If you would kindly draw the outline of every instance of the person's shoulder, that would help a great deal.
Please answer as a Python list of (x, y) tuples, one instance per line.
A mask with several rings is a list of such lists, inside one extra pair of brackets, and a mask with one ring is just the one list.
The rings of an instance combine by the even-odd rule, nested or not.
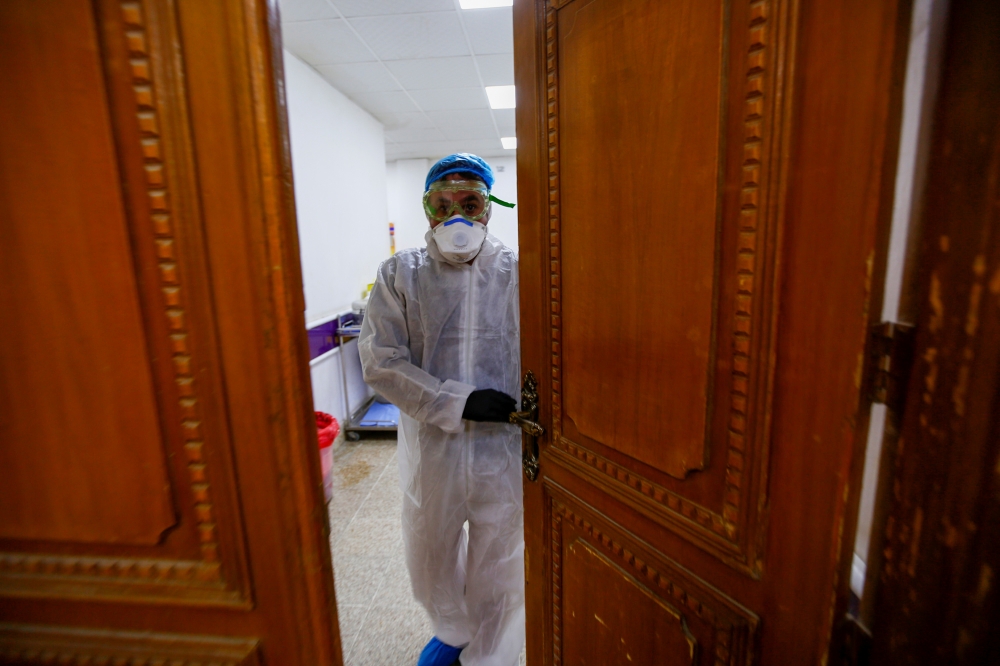
[(382, 262), (379, 270), (380, 274), (389, 275), (400, 273), (409, 273), (417, 270), (422, 266), (427, 263), (428, 259), (426, 248), (410, 248), (400, 251)]
[(420, 248), (409, 248), (398, 252), (391, 258), (396, 260), (397, 264), (400, 266), (412, 267), (417, 268), (427, 263), (429, 258), (426, 246)]
[(518, 259), (518, 253), (507, 246), (497, 237), (489, 232), (485, 241), (484, 250), (489, 247), (488, 251), (483, 252), (484, 255), (490, 255), (495, 263), (502, 266), (512, 266), (516, 267)]
[(518, 264), (518, 253), (510, 247), (503, 245), (498, 253), (498, 261), (504, 265), (511, 266), (516, 268)]

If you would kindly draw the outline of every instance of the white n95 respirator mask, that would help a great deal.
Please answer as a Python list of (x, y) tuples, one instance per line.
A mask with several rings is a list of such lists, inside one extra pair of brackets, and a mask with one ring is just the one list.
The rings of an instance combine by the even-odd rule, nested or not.
[(426, 237), (428, 243), (433, 240), (442, 256), (451, 264), (462, 264), (472, 260), (477, 256), (487, 235), (486, 226), (478, 222), (473, 222), (466, 219), (461, 215), (454, 215), (434, 228), (428, 231)]

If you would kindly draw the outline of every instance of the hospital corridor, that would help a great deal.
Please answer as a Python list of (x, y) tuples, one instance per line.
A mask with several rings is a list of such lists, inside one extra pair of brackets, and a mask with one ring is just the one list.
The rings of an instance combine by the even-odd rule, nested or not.
[[(517, 251), (517, 190), (512, 9), (509, 2), (361, 2), (281, 0), (283, 52), (297, 221), (302, 260), (314, 409), (334, 419), (339, 433), (322, 455), (332, 461), (331, 538), (338, 613), (345, 664), (414, 664), (434, 630), (426, 611), (415, 598), (404, 556), (404, 521), (396, 437), (402, 415), (389, 399), (376, 395), (363, 376), (358, 344), (379, 265), (393, 255), (424, 246), (428, 222), (421, 204), (428, 170), (441, 156), (472, 152), (488, 162), (494, 179), (489, 193), (509, 206), (492, 203), (488, 231), (510, 249)], [(427, 39), (440, 30), (454, 35), (452, 40)], [(523, 653), (523, 633), (513, 654)]]
[(0, 666), (986, 666), (1000, 662), (1000, 1), (990, 0), (0, 0)]

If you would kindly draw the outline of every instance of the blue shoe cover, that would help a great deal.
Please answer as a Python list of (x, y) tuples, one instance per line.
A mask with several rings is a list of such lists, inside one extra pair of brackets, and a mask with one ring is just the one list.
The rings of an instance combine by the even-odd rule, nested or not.
[(463, 648), (453, 647), (448, 645), (433, 637), (422, 651), (418, 661), (417, 666), (452, 666), (458, 659)]

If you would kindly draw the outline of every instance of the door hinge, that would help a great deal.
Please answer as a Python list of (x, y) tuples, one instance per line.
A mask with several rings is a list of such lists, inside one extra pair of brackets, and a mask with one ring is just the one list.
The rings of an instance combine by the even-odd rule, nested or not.
[(873, 402), (887, 405), (891, 409), (899, 413), (904, 405), (908, 379), (913, 360), (914, 326), (892, 322), (884, 322), (873, 325), (870, 332), (866, 382), (869, 399)]
[(837, 666), (869, 666), (872, 643), (872, 634), (857, 618), (849, 614), (844, 617), (839, 628), (840, 644)]

